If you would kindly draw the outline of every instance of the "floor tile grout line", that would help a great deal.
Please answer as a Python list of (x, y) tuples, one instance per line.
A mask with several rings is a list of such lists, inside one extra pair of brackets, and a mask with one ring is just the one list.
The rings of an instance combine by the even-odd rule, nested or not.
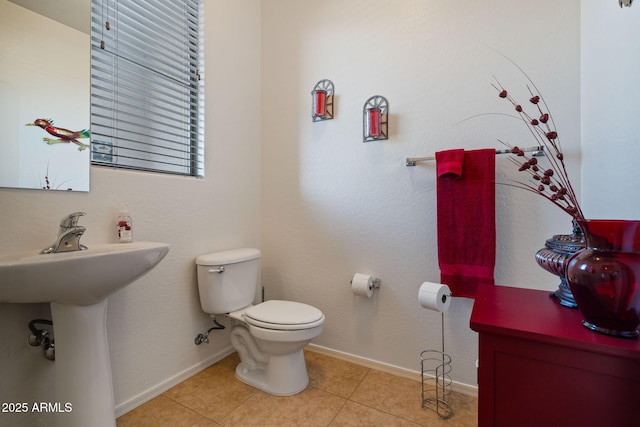
[(348, 400), (348, 401), (377, 411), (393, 417), (397, 418), (416, 424), (420, 424), (413, 420), (400, 415), (389, 412), (377, 406), (372, 406), (368, 404), (361, 402), (349, 399)]
[(176, 400), (164, 394), (163, 393), (156, 397), (162, 397), (167, 399), (171, 401), (189, 411), (205, 419), (214, 423), (219, 424), (217, 421), (212, 419), (206, 415), (200, 412), (193, 408), (188, 406), (183, 403)]
[(353, 389), (347, 398), (347, 400), (351, 400), (351, 398), (357, 390), (367, 377), (372, 371), (372, 368), (367, 368), (367, 370), (365, 374), (358, 383)]
[(355, 394), (357, 390), (369, 375), (373, 372), (383, 372), (369, 367), (367, 373), (363, 377), (358, 384), (351, 393), (347, 399), (347, 401), (372, 409), (391, 416), (410, 422), (415, 424), (419, 424), (412, 420), (402, 416), (389, 412), (378, 406), (374, 406), (361, 402), (352, 399), (353, 395)]
[(163, 392), (163, 394), (159, 395), (168, 399), (186, 409), (189, 411), (194, 413), (206, 419), (207, 420), (215, 423), (218, 424), (216, 420), (212, 419), (206, 415), (200, 412), (193, 408), (188, 406), (183, 403), (173, 399), (169, 396), (165, 396)]
[(219, 422), (229, 416), (236, 410), (241, 406), (253, 398), (260, 391), (258, 390), (254, 391), (244, 400), (238, 404), (232, 409), (227, 413), (226, 413), (218, 420), (213, 419), (191, 407), (188, 406), (183, 403), (176, 400), (167, 395), (168, 389), (167, 392), (162, 393), (157, 397), (162, 396), (181, 406), (190, 411), (199, 415), (206, 419), (219, 425), (224, 425)]
[(329, 427), (340, 413), (344, 408), (349, 400), (348, 398), (345, 398), (344, 401), (341, 406), (336, 412), (332, 418), (327, 424), (327, 427)]
[(244, 400), (237, 405), (220, 419), (220, 422), (224, 419), (230, 416), (243, 405), (245, 404), (255, 397), (260, 392), (259, 390), (255, 390)]

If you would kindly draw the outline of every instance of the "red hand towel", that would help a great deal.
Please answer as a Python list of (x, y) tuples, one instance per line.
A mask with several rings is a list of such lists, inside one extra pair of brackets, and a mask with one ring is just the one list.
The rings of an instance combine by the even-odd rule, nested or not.
[(452, 150), (436, 153), (436, 159), (438, 172), (437, 189), (437, 207), (438, 257), (441, 274), (441, 283), (449, 285), (453, 296), (474, 298), (478, 284), (494, 284), (495, 248), (495, 149), (490, 149), (465, 151), (461, 175), (458, 171), (457, 162), (450, 159), (459, 157), (459, 150)]
[(462, 176), (464, 157), (464, 149), (452, 149), (454, 150), (441, 151), (436, 153), (436, 165), (438, 178), (444, 178), (457, 179)]

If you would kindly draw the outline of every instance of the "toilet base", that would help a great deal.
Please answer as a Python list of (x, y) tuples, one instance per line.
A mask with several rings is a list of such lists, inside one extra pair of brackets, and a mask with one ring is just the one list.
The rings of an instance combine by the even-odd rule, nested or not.
[(303, 351), (301, 350), (291, 354), (278, 356), (271, 355), (265, 369), (249, 369), (242, 361), (236, 368), (236, 378), (245, 383), (261, 390), (267, 393), (275, 395), (287, 396), (296, 394), (304, 390), (307, 386), (309, 382)]

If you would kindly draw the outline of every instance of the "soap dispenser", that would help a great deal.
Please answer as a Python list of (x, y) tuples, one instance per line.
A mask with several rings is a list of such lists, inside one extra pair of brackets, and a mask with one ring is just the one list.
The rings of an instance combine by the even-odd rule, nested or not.
[(125, 243), (132, 242), (132, 220), (127, 205), (123, 204), (120, 212), (118, 216), (117, 225), (117, 236), (118, 242)]

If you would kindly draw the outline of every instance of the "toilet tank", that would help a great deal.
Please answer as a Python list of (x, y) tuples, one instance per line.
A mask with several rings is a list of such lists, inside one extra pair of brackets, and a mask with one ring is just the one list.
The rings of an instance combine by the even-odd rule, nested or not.
[(260, 250), (251, 248), (244, 248), (224, 251), (202, 255), (196, 258), (198, 286), (202, 310), (210, 314), (220, 314), (227, 313), (241, 309), (250, 305), (254, 302), (259, 282), (259, 268)]

